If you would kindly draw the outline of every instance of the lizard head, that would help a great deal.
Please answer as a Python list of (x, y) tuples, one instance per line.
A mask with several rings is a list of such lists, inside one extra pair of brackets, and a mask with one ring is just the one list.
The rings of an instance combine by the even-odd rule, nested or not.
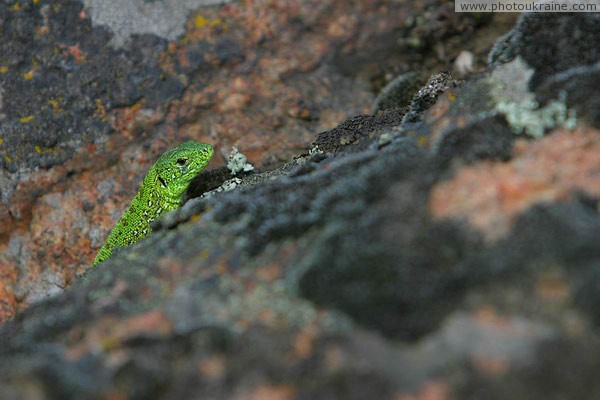
[(207, 166), (213, 155), (213, 150), (212, 145), (193, 141), (188, 141), (162, 154), (154, 165), (154, 169), (156, 174), (156, 186), (159, 193), (165, 197), (179, 201), (193, 178)]

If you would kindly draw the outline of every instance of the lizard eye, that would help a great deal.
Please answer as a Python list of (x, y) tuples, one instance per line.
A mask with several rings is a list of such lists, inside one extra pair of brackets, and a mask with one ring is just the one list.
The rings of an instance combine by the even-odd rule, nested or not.
[(176, 161), (178, 165), (182, 166), (186, 164), (187, 160), (188, 159), (182, 158), (178, 158), (180, 159), (176, 159), (178, 160)]

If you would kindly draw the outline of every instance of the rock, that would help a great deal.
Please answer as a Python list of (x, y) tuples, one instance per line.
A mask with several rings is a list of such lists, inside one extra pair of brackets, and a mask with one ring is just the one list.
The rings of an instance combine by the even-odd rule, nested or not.
[[(564, 28), (552, 54), (569, 54), (581, 31), (573, 28), (584, 17), (575, 14), (527, 15), (492, 53), (493, 64), (484, 72), (459, 83), (446, 73), (435, 74), (406, 107), (355, 117), (315, 136), (313, 148), (281, 166), (238, 177), (234, 189), (199, 198), (232, 176), (225, 168), (208, 171), (189, 190), (187, 205), (156, 224), (151, 236), (117, 252), (111, 259), (74, 280), (70, 289), (34, 304), (0, 327), (0, 385), (8, 397), (89, 398), (124, 397), (204, 398), (351, 399), (479, 398), (508, 399), (599, 398), (597, 376), (600, 245), (599, 132), (591, 105), (598, 101), (593, 88), (576, 86), (590, 81), (596, 72), (593, 53), (570, 59), (566, 64), (548, 65), (531, 59), (554, 37), (547, 26)], [(54, 219), (59, 196), (43, 196), (42, 201)], [(530, 106), (518, 120), (509, 110), (525, 98)], [(12, 240), (11, 252), (18, 254), (28, 240)], [(538, 130), (518, 129), (523, 121), (537, 121)], [(552, 110), (576, 111), (576, 118), (562, 118), (548, 107)], [(599, 29), (585, 25), (591, 38)], [(578, 90), (592, 97), (577, 96)]]
[[(366, 112), (375, 95), (370, 81), (387, 69), (414, 70), (430, 59), (427, 69), (436, 69), (443, 61), (432, 59), (426, 49), (407, 58), (399, 57), (397, 42), (407, 33), (404, 18), (416, 15), (436, 1), (429, 0), (420, 7), (401, 3), (383, 7), (375, 3), (329, 1), (295, 1), (280, 7), (271, 1), (247, 5), (208, 0), (137, 0), (128, 2), (84, 0), (53, 4), (37, 1), (8, 2), (0, 4), (0, 23), (6, 38), (0, 44), (0, 183), (0, 274), (3, 286), (0, 296), (0, 321), (47, 295), (47, 280), (69, 286), (77, 274), (84, 272), (111, 228), (133, 197), (144, 174), (162, 152), (188, 139), (213, 143), (217, 151), (213, 167), (223, 166), (231, 148), (237, 146), (257, 168), (275, 168), (310, 148), (316, 133), (329, 130), (347, 118)], [(473, 19), (460, 16), (446, 23), (434, 15), (420, 22), (420, 28), (470, 41)], [(230, 177), (217, 172), (190, 190), (190, 198), (216, 188)], [(10, 243), (21, 243), (21, 253), (10, 250)], [(498, 29), (489, 24), (477, 23), (477, 29)], [(47, 199), (57, 199), (48, 215)], [(315, 32), (314, 26), (337, 27)], [(71, 227), (75, 217), (77, 229)]]

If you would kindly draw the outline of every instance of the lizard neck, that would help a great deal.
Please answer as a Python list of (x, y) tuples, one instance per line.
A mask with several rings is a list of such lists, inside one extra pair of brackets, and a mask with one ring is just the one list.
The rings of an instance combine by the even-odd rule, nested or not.
[(144, 215), (139, 215), (150, 222), (166, 211), (170, 211), (179, 207), (182, 198), (176, 199), (162, 193), (160, 183), (157, 173), (152, 168), (144, 179), (143, 183), (140, 188), (136, 196), (136, 200), (139, 206), (139, 211), (142, 211)]
[(125, 211), (117, 224), (110, 233), (105, 243), (97, 255), (94, 261), (94, 265), (108, 259), (111, 255), (114, 247), (126, 246), (136, 242), (141, 238), (147, 236), (151, 230), (150, 223), (167, 211), (178, 208), (181, 199), (173, 199), (161, 194), (158, 178), (154, 171), (150, 171), (146, 176), (136, 195), (129, 206)]

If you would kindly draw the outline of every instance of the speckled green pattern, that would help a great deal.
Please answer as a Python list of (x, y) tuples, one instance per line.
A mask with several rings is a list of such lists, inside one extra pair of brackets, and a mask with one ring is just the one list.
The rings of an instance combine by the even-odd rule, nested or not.
[(197, 142), (188, 141), (162, 154), (146, 175), (138, 192), (133, 200), (109, 235), (105, 243), (98, 253), (93, 263), (95, 265), (108, 259), (111, 255), (114, 248), (129, 245), (148, 235), (151, 231), (150, 223), (166, 211), (176, 209), (180, 204), (183, 195), (192, 179), (207, 166), (213, 154), (213, 149), (211, 145)]

